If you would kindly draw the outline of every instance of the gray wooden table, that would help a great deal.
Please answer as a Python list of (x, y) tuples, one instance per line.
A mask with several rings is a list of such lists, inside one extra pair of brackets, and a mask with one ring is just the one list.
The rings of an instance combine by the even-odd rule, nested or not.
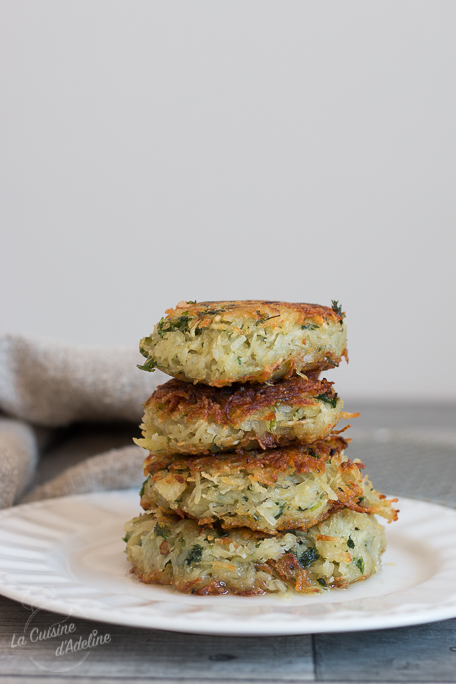
[[(55, 652), (59, 640), (49, 638), (21, 644), (20, 638), (31, 612), (29, 607), (0, 596), (0, 684), (30, 682), (104, 682), (195, 682), (293, 682), (310, 681), (335, 682), (456, 682), (456, 619), (421, 626), (365, 632), (277, 637), (226, 637), (191, 635), (125, 627), (72, 619), (77, 635), (94, 634), (106, 642), (88, 650), (85, 659), (78, 651), (57, 659)], [(361, 405), (362, 417), (351, 431), (353, 439), (349, 455), (362, 458), (377, 488), (392, 494), (400, 494), (429, 500), (456, 507), (456, 405), (405, 405), (391, 404), (385, 405)], [(52, 613), (41, 611), (33, 617), (37, 634), (43, 634), (60, 619)], [(50, 474), (49, 462), (42, 465)]]

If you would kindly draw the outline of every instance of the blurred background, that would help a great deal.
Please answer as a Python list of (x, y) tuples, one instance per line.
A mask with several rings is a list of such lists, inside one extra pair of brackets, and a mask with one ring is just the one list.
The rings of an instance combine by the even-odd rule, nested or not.
[(174, 0), (0, 0), (1, 199), (0, 332), (12, 331), (87, 345), (137, 345), (169, 307), (184, 299), (278, 299), (326, 304), (338, 299), (348, 316), (350, 364), (328, 374), (345, 399), (435, 401), (448, 407), (456, 401), (454, 347), (456, 338), (455, 283), (456, 73), (455, 2), (438, 0), (342, 1), (248, 0), (178, 2)]

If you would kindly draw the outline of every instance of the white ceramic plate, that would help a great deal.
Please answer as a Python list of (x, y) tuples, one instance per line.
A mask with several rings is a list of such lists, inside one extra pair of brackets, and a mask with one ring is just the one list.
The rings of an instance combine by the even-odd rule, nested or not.
[(346, 590), (336, 590), (316, 596), (278, 596), (248, 597), (226, 596), (204, 597), (178, 594), (172, 588), (140, 584), (130, 573), (122, 540), (124, 523), (139, 512), (138, 491), (125, 490), (66, 497), (14, 507), (0, 512), (0, 592), (8, 597), (52, 611), (110, 623), (196, 633), (231, 635), (276, 635), (351, 631), (412, 625), (456, 617), (456, 510), (424, 502), (401, 498), (399, 521), (387, 526), (388, 548), (383, 557), (383, 572), (365, 581), (352, 585)]

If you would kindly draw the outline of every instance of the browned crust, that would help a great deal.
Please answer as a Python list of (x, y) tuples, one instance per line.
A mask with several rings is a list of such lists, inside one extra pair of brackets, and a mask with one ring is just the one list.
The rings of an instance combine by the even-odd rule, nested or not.
[(284, 582), (292, 586), (297, 591), (301, 591), (310, 587), (310, 582), (307, 571), (302, 567), (297, 558), (292, 552), (287, 553), (276, 561), (270, 559), (266, 562)]
[(224, 582), (222, 581), (213, 580), (210, 584), (202, 587), (194, 592), (198, 595), (216, 595), (225, 594), (229, 593), (229, 590)]
[[(176, 582), (170, 571), (160, 571), (145, 573), (133, 565), (130, 571), (143, 583), (173, 586), (180, 592), (188, 594), (205, 595), (217, 595), (229, 593), (244, 596), (254, 596), (267, 594), (264, 581), (258, 580), (257, 586), (241, 592), (227, 586), (225, 582), (216, 580), (202, 586), (198, 586), (203, 580), (199, 577), (187, 582)], [(293, 553), (289, 552), (276, 561), (271, 559), (263, 563), (258, 563), (254, 566), (258, 572), (263, 572), (271, 575), (275, 575), (298, 592), (311, 593), (320, 593), (319, 589), (311, 586), (307, 571), (301, 566), (297, 558)], [(345, 588), (349, 583), (345, 580), (336, 580), (330, 585)]]
[[(306, 531), (309, 527), (320, 523), (324, 521), (334, 512), (344, 507), (336, 502), (328, 508), (329, 509), (317, 515), (313, 516), (311, 523), (306, 525), (300, 525), (288, 516), (282, 515), (280, 524), (276, 530), (268, 530), (267, 533), (271, 536), (276, 536), (284, 532), (291, 530), (299, 530)], [(260, 533), (264, 531), (262, 527), (255, 528), (253, 523), (246, 518), (241, 517), (235, 518), (221, 516), (221, 525), (224, 530), (231, 530), (246, 526), (251, 526), (251, 529)], [(216, 522), (215, 516), (210, 522), (212, 523)], [(186, 513), (186, 517), (192, 517)], [(202, 523), (198, 519), (198, 524)]]
[[(248, 590), (244, 591), (232, 592), (230, 593), (234, 593), (237, 595), (249, 597), (250, 596), (255, 596), (264, 595), (268, 593), (269, 592), (265, 589), (261, 589), (259, 585), (258, 587)], [(264, 587), (266, 586), (264, 582), (259, 582), (259, 584), (260, 584)]]
[[(357, 500), (362, 494), (362, 487), (354, 485), (351, 491), (351, 498), (345, 494), (341, 496), (340, 500), (332, 503), (327, 510), (312, 518), (311, 524), (303, 525), (299, 525), (292, 519), (286, 516), (282, 516), (281, 521), (276, 530), (265, 530), (261, 527), (254, 528), (254, 523), (245, 517), (240, 516), (236, 518), (223, 516), (219, 519), (224, 530), (238, 530), (246, 526), (250, 526), (250, 531), (260, 535), (276, 536), (290, 530), (300, 530), (305, 531), (311, 527), (324, 521), (337, 511), (346, 508), (365, 514), (376, 514), (378, 511), (377, 507), (362, 507)], [(178, 514), (182, 519), (188, 519), (195, 520), (200, 526), (211, 526), (218, 521), (216, 517), (200, 519), (199, 520), (187, 512), (178, 509), (173, 511)], [(140, 503), (144, 510), (153, 510), (156, 506), (148, 502), (143, 498)], [(390, 522), (398, 520), (398, 511), (391, 506), (391, 510), (393, 515)], [(215, 543), (230, 543), (231, 539), (219, 539)], [(391, 498), (390, 502), (394, 503), (399, 500)], [(353, 471), (355, 472), (356, 466), (352, 464)]]
[(200, 384), (194, 385), (174, 378), (157, 388), (145, 404), (145, 409), (153, 407), (159, 412), (162, 419), (178, 414), (183, 415), (190, 420), (211, 420), (222, 425), (237, 425), (248, 416), (269, 409), (269, 412), (262, 416), (264, 420), (275, 420), (274, 404), (281, 403), (299, 407), (318, 404), (317, 396), (324, 395), (333, 400), (336, 394), (332, 388), (333, 383), (326, 380), (320, 380), (295, 376), (290, 378), (279, 380), (270, 385), (255, 384), (247, 385), (238, 383), (220, 388)]
[(174, 584), (173, 580), (172, 571), (165, 570), (161, 571), (158, 570), (154, 572), (142, 572), (137, 566), (133, 565), (134, 566), (130, 569), (130, 573), (135, 575), (141, 582), (148, 584), (170, 585)]
[(275, 327), (283, 323), (283, 316), (287, 319), (293, 318), (298, 323), (304, 323), (310, 319), (319, 324), (330, 321), (335, 322), (342, 321), (344, 316), (337, 313), (330, 307), (309, 303), (291, 303), (279, 301), (257, 300), (235, 300), (231, 301), (215, 301), (195, 302), (181, 301), (176, 307), (167, 310), (165, 320), (173, 321), (178, 319), (182, 314), (186, 313), (192, 318), (191, 327), (207, 327), (212, 324), (219, 324), (223, 327), (223, 322), (231, 322), (241, 317), (254, 322), (267, 321), (268, 326)]
[[(311, 587), (307, 572), (300, 564), (296, 556), (292, 553), (287, 553), (277, 561), (269, 560), (267, 562), (274, 570), (277, 575), (286, 583), (290, 585), (297, 591), (303, 591), (306, 593), (320, 593), (319, 589), (315, 587)], [(328, 587), (347, 588), (349, 585), (349, 581), (341, 577), (339, 578), (334, 578), (331, 584), (327, 585)], [(368, 578), (364, 575), (356, 580), (357, 581)]]
[[(174, 586), (177, 591), (188, 594), (205, 595), (217, 595), (230, 593), (243, 596), (254, 596), (267, 594), (264, 581), (258, 580), (257, 586), (245, 591), (238, 591), (226, 586), (225, 582), (216, 580), (202, 586), (198, 586), (203, 580), (199, 577), (187, 582), (176, 582), (171, 571), (166, 570), (146, 573), (141, 571), (138, 567), (133, 566), (130, 571), (140, 581), (147, 584), (153, 584)], [(260, 572), (265, 572), (270, 575), (275, 574), (288, 584), (293, 586), (298, 591), (309, 586), (308, 580), (304, 581), (302, 575), (306, 576), (306, 571), (302, 569), (294, 555), (290, 553), (275, 562), (271, 560), (264, 564), (256, 564), (256, 569)], [(287, 557), (292, 555), (299, 567), (295, 567), (293, 560)]]
[[(143, 583), (173, 586), (180, 592), (188, 594), (207, 595), (233, 594), (243, 596), (255, 596), (268, 594), (264, 581), (258, 580), (257, 586), (245, 591), (237, 591), (232, 588), (228, 588), (223, 581), (214, 580), (209, 584), (198, 587), (196, 586), (203, 581), (200, 577), (188, 582), (181, 582), (175, 583), (174, 579), (169, 572), (142, 573), (137, 567), (132, 567), (130, 571)], [(271, 575), (275, 575), (298, 592), (309, 593), (321, 593), (317, 587), (311, 587), (307, 571), (302, 567), (294, 554), (288, 552), (277, 561), (271, 559), (264, 563), (255, 565), (256, 570)], [(349, 582), (342, 578), (335, 578), (329, 587), (345, 588), (349, 587)], [(365, 574), (354, 581), (366, 579)]]
[[(145, 475), (153, 474), (165, 468), (172, 472), (187, 470), (191, 472), (199, 472), (210, 469), (232, 473), (242, 470), (255, 470), (256, 478), (267, 483), (273, 484), (281, 472), (292, 469), (299, 473), (313, 472), (318, 474), (324, 472), (326, 462), (337, 453), (339, 453), (348, 446), (348, 441), (339, 436), (335, 436), (327, 439), (318, 441), (311, 445), (298, 445), (290, 447), (260, 451), (256, 450), (231, 453), (222, 453), (208, 456), (185, 458), (160, 458), (155, 454), (151, 454), (144, 460), (144, 471)], [(356, 466), (363, 468), (361, 463)]]
[[(341, 498), (339, 503), (333, 507), (333, 511), (344, 507), (362, 513), (366, 513), (374, 515), (378, 513), (380, 508), (379, 506), (363, 507), (354, 499), (348, 500), (344, 500)], [(395, 509), (391, 506), (392, 517), (388, 520), (389, 524), (391, 522), (397, 521), (398, 517), (399, 510)], [(398, 502), (398, 498), (393, 498), (388, 501), (392, 504)], [(386, 495), (379, 494), (379, 498), (386, 499)]]

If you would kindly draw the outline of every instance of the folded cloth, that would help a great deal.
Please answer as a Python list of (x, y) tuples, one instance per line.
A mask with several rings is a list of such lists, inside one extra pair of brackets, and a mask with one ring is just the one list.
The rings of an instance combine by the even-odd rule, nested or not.
[(10, 506), (24, 491), (26, 487), (33, 477), (38, 459), (38, 445), (36, 432), (32, 427), (21, 421), (10, 419), (0, 418), (0, 507)]
[[(169, 378), (158, 371), (152, 374), (139, 371), (136, 366), (142, 358), (134, 348), (83, 347), (54, 341), (12, 334), (0, 335), (0, 413), (4, 415), (0, 420), (0, 508), (13, 505), (33, 483), (39, 458), (43, 451), (43, 433), (51, 440), (56, 428), (87, 422), (97, 423), (100, 429), (106, 431), (108, 423), (131, 422), (131, 436), (137, 435), (137, 425), (142, 415), (142, 405), (158, 385)], [(141, 477), (140, 463), (143, 452), (137, 447), (132, 446), (127, 448), (107, 451), (92, 467), (90, 458), (78, 468), (87, 469), (87, 477), (82, 477), (81, 472), (71, 473), (72, 477), (78, 477), (79, 486), (62, 483), (62, 479), (52, 488), (42, 486), (31, 496), (44, 498), (61, 494), (128, 486), (128, 478), (138, 470), (136, 480)], [(40, 426), (53, 429), (43, 430)]]
[(147, 373), (139, 371), (136, 366), (143, 359), (135, 348), (114, 348), (99, 347), (87, 348), (43, 339), (7, 334), (0, 337), (0, 411), (33, 424), (51, 427), (63, 426), (82, 421), (111, 421), (118, 420), (138, 422), (142, 415), (142, 405), (156, 386), (170, 378), (159, 372)]
[(44, 484), (37, 487), (24, 497), (21, 502), (28, 502), (57, 497), (105, 490), (139, 487), (144, 478), (142, 470), (142, 463), (144, 459), (144, 450), (139, 447), (133, 446), (110, 450), (105, 453), (91, 457), (76, 465), (67, 469), (62, 473)]

